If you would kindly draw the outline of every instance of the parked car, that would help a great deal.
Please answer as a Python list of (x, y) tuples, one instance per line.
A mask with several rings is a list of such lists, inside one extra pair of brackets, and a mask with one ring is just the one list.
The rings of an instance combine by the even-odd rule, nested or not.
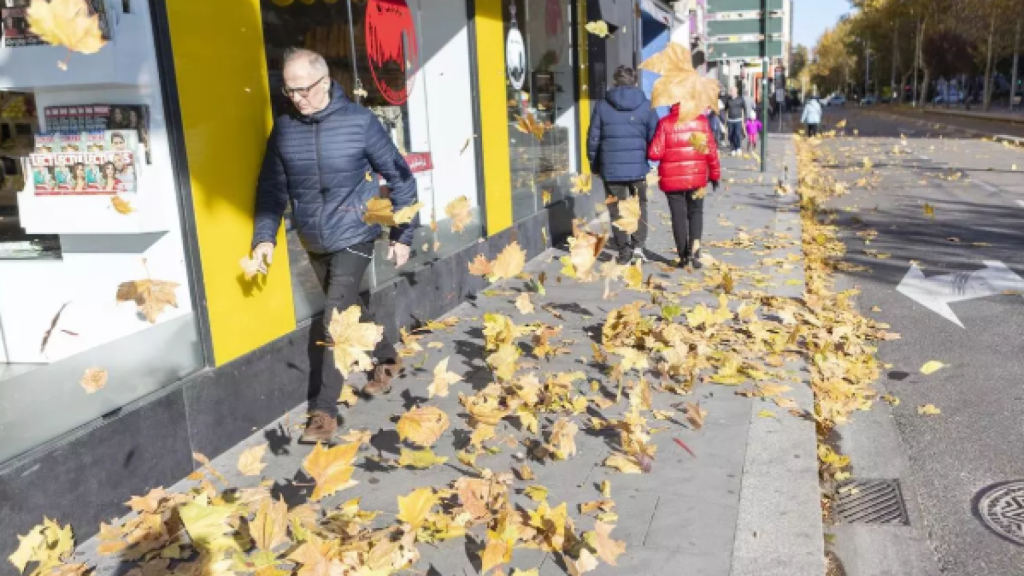
[(878, 103), (878, 96), (870, 94), (864, 97), (860, 102), (862, 106), (869, 106), (874, 105)]
[(841, 94), (837, 93), (828, 97), (825, 102), (826, 106), (845, 106), (847, 101), (845, 96)]

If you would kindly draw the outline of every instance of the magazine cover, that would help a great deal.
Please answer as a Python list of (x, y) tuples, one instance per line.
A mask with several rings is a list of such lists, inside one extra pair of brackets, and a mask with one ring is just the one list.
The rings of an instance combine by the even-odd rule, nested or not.
[(34, 152), (42, 154), (51, 154), (59, 152), (60, 142), (60, 136), (55, 133), (45, 133), (43, 134), (36, 134), (34, 137)]
[(137, 132), (133, 130), (124, 129), (122, 130), (107, 130), (103, 131), (105, 141), (107, 150), (120, 151), (137, 151), (139, 142)]
[(100, 105), (93, 105), (92, 110), (93, 108), (92, 116), (93, 130), (107, 130), (110, 126), (110, 113), (111, 105), (102, 104)]
[(72, 133), (66, 132), (61, 135), (60, 142), (60, 152), (65, 153), (77, 153), (85, 151), (85, 143), (81, 133)]
[(94, 152), (44, 154), (32, 154), (30, 158), (36, 195), (41, 196), (72, 195), (111, 195), (121, 193), (131, 193), (136, 191), (134, 156), (131, 151), (104, 151)]
[(93, 131), (85, 133), (86, 152), (103, 152), (108, 150), (108, 140), (105, 131)]
[(152, 163), (149, 141), (149, 107), (144, 105), (111, 105), (110, 109), (109, 130), (128, 129), (137, 131), (138, 142), (142, 147), (148, 164)]

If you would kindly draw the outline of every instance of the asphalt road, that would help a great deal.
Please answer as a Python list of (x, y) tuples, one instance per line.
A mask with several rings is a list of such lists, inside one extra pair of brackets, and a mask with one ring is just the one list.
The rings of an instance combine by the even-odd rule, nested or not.
[[(878, 357), (888, 365), (878, 387), (901, 400), (897, 406), (877, 408), (891, 412), (891, 419), (881, 419), (879, 426), (894, 425), (893, 444), (860, 441), (861, 462), (882, 462), (860, 466), (854, 455), (854, 477), (872, 477), (891, 460), (907, 461), (900, 479), (919, 513), (914, 528), (927, 540), (941, 574), (964, 576), (1024, 574), (1024, 547), (1001, 538), (983, 524), (973, 502), (985, 488), (1007, 481), (1024, 480), (1024, 297), (1014, 289), (1024, 290), (1013, 275), (1024, 276), (1024, 150), (981, 139), (961, 124), (944, 125), (936, 118), (919, 119), (851, 107), (827, 112), (832, 125), (846, 117), (848, 135), (822, 144), (833, 156), (827, 170), (851, 187), (851, 193), (834, 202), (850, 262), (865, 265), (871, 272), (846, 273), (839, 286), (859, 288), (858, 306), (867, 315), (890, 324), (903, 339), (881, 344)], [(915, 285), (928, 292), (914, 299), (897, 290), (914, 262), (922, 273)], [(861, 569), (861, 573), (889, 574), (932, 573), (889, 566), (888, 571)], [(920, 367), (935, 359), (947, 366), (930, 375), (921, 374)], [(919, 415), (918, 407), (931, 404), (942, 411), (936, 416)], [(944, 312), (941, 302), (951, 298), (964, 298)], [(861, 426), (867, 437), (879, 433)], [(868, 245), (865, 241), (872, 231), (878, 234)], [(1007, 133), (980, 122), (994, 133)], [(1012, 273), (997, 270), (1003, 262)], [(926, 204), (934, 209), (934, 218), (926, 212)]]

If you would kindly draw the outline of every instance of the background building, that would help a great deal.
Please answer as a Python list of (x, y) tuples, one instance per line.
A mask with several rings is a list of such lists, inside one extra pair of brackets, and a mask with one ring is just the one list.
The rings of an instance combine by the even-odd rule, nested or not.
[(760, 99), (760, 82), (762, 70), (765, 33), (762, 15), (766, 6), (769, 12), (767, 38), (770, 89), (774, 90), (774, 83), (778, 73), (788, 71), (792, 42), (792, 24), (793, 0), (706, 0), (705, 23), (707, 43), (708, 73), (718, 78), (725, 88), (736, 86), (740, 88), (742, 93)]

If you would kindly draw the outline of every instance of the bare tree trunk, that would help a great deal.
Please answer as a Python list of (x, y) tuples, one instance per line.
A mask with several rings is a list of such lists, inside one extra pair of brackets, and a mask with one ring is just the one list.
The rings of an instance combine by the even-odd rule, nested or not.
[(897, 73), (897, 65), (899, 61), (898, 30), (897, 23), (893, 22), (893, 46), (892, 61), (890, 83), (890, 89), (891, 91), (890, 98), (895, 101), (895, 96)]
[(918, 96), (918, 106), (923, 108), (927, 102), (928, 88), (930, 80), (930, 70), (923, 58), (923, 39), (926, 32), (927, 21), (926, 19), (921, 22), (917, 50), (918, 54), (917, 58), (921, 69), (923, 70), (924, 74)]
[(920, 95), (918, 77), (921, 64), (921, 41), (923, 29), (923, 24), (921, 19), (919, 17), (917, 25), (917, 34), (915, 39), (913, 71), (913, 96), (915, 100), (914, 102), (915, 106)]
[(1019, 77), (1018, 73), (1020, 50), (1022, 20), (1024, 20), (1024, 15), (1018, 15), (1016, 27), (1015, 44), (1012, 73), (1011, 74), (1011, 83), (1010, 106), (1011, 110), (1014, 110), (1017, 87), (1017, 83)]
[(986, 67), (984, 84), (985, 88), (983, 106), (983, 111), (988, 112), (991, 106), (994, 76), (992, 69), (993, 61), (993, 45), (995, 32), (996, 16), (995, 10), (993, 10), (990, 20), (990, 27), (988, 37), (986, 56)]

